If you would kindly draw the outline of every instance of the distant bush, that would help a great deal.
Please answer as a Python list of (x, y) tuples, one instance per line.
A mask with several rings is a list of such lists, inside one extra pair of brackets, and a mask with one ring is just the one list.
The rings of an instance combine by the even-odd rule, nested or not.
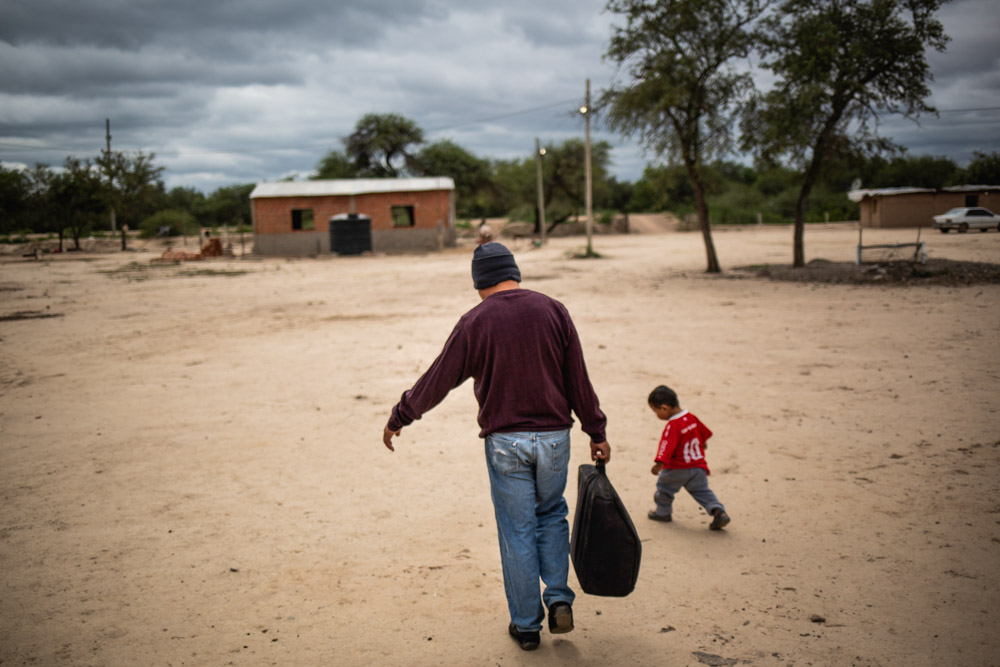
[(713, 224), (757, 224), (757, 211), (762, 211), (765, 203), (765, 196), (754, 186), (733, 183), (723, 194), (714, 197), (710, 197), (708, 202), (710, 218)]
[(814, 189), (807, 200), (805, 222), (820, 222), (826, 220), (827, 214), (830, 221), (859, 220), (859, 208), (858, 204), (849, 200), (844, 193), (831, 190), (821, 184)]
[(157, 212), (140, 222), (140, 238), (152, 238), (160, 236), (196, 235), (199, 229), (199, 225), (195, 219), (189, 212), (177, 209), (168, 209)]
[(536, 217), (535, 214), (536, 207), (534, 205), (525, 203), (517, 206), (510, 210), (508, 212), (506, 217), (511, 221), (520, 222), (518, 221), (530, 222), (534, 222)]
[(26, 229), (21, 229), (7, 236), (0, 237), (0, 243), (11, 244), (19, 244), (28, 243), (30, 240), (28, 236), (33, 231)]

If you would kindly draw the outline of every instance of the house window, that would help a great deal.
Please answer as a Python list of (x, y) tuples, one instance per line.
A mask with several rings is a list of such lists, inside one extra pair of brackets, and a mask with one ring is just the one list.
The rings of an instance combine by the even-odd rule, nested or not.
[(414, 206), (391, 206), (391, 215), (393, 227), (414, 227)]
[(965, 207), (975, 207), (979, 206), (979, 199), (978, 195), (965, 195)]
[(292, 230), (315, 230), (313, 209), (294, 209), (291, 211), (292, 225)]

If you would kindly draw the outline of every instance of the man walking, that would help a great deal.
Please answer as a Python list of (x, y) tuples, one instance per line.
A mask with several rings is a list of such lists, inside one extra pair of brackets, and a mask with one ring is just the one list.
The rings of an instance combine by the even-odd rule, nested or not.
[[(538, 292), (520, 288), (521, 274), (511, 252), (500, 243), (488, 242), (476, 247), (472, 262), (472, 278), (482, 302), (461, 317), (437, 358), (393, 409), (382, 436), (385, 446), (394, 452), (392, 437), (443, 400), (450, 391), (472, 376), (479, 409), (478, 420), (483, 438), (498, 532), (505, 589), (511, 620), (508, 632), (525, 651), (537, 648), (547, 606), (549, 631), (555, 635), (573, 630), (572, 605), (576, 594), (568, 587), (569, 555), (568, 507), (564, 497), (570, 453), (571, 411), (580, 419), (582, 429), (590, 436), (591, 459), (609, 461), (611, 451), (605, 435), (606, 420), (588, 376), (577, 331), (564, 305)], [(541, 595), (539, 579), (546, 585)]]

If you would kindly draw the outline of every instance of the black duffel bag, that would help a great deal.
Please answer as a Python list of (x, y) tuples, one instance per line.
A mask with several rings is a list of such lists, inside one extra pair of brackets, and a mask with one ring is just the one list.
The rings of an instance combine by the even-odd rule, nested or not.
[(641, 543), (633, 522), (606, 474), (604, 461), (598, 461), (596, 465), (584, 464), (579, 467), (578, 482), (578, 496), (571, 537), (571, 555), (574, 569), (583, 591), (592, 595), (618, 597), (626, 596), (633, 591), (638, 575), (641, 557)]

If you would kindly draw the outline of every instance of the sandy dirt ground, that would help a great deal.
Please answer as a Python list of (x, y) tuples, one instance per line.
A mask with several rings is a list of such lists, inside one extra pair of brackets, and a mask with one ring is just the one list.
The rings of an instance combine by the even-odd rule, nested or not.
[[(72, 253), (40, 260), (0, 257), (0, 357), (0, 665), (997, 665), (1000, 648), (1000, 368), (1000, 284), (957, 287), (811, 285), (707, 274), (700, 233), (661, 233), (595, 237), (599, 260), (569, 260), (581, 238), (553, 239), (542, 249), (512, 242), (527, 287), (565, 302), (580, 331), (591, 376), (609, 419), (610, 477), (630, 510), (643, 540), (642, 567), (635, 593), (623, 599), (577, 595), (575, 632), (555, 638), (544, 631), (539, 651), (522, 652), (509, 637), (498, 548), (471, 382), (406, 430), (392, 454), (379, 441), (390, 408), (434, 358), (458, 317), (478, 302), (469, 277), (470, 246), (428, 255), (314, 259), (231, 259), (154, 266), (157, 247), (125, 253)], [(716, 433), (707, 450), (713, 486), (734, 520), (724, 532), (707, 531), (707, 518), (688, 495), (678, 498), (672, 525), (648, 521), (655, 481), (649, 470), (662, 425), (644, 403), (650, 389), (664, 382)], [(743, 264), (791, 262), (790, 228), (718, 229), (714, 238), (724, 270)], [(1000, 263), (1000, 233), (925, 235), (931, 257)], [(857, 233), (851, 225), (819, 225), (806, 229), (806, 259), (853, 260)], [(576, 468), (589, 460), (585, 437), (576, 426), (567, 501), (575, 506)], [(913, 232), (868, 231), (866, 243), (910, 241)]]

